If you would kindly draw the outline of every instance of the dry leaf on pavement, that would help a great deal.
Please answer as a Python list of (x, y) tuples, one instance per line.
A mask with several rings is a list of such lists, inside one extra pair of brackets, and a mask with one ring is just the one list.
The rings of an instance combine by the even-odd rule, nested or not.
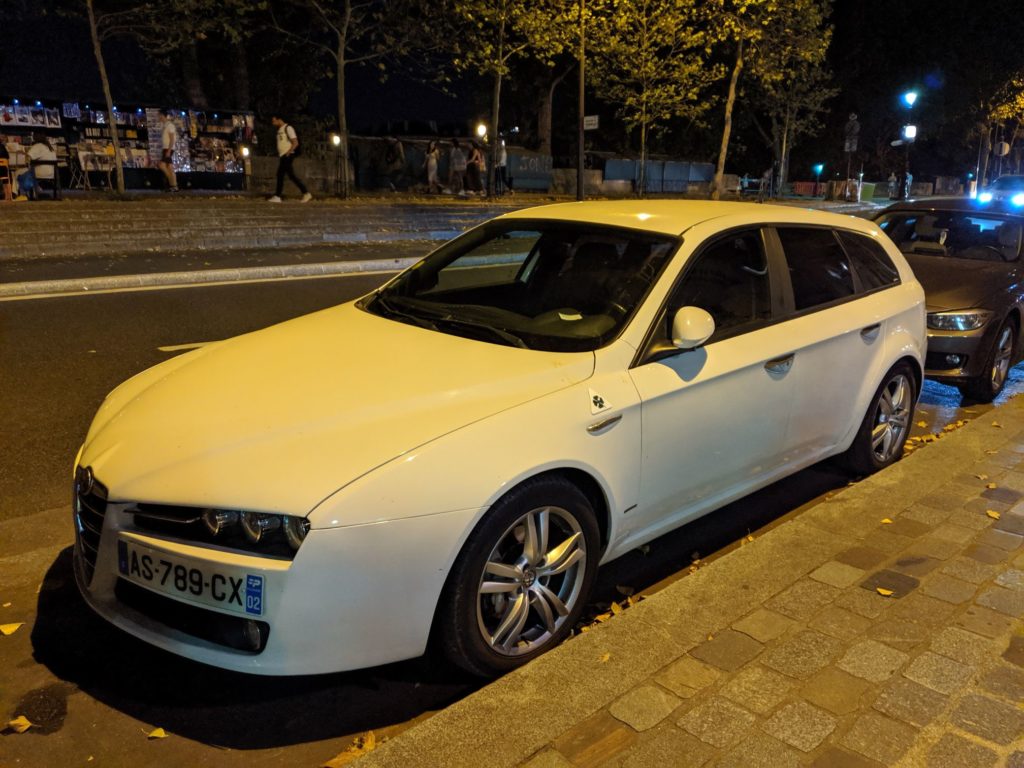
[(877, 593), (885, 597), (893, 596), (894, 592), (893, 590), (886, 589), (882, 587), (876, 587)]
[(322, 768), (344, 768), (363, 755), (375, 749), (377, 745), (376, 738), (373, 730), (365, 732), (367, 734), (355, 738), (347, 750), (328, 761), (323, 764)]
[(24, 625), (23, 621), (22, 623), (18, 623), (0, 624), (0, 635), (7, 636), (11, 635)]
[(891, 524), (894, 522), (889, 518), (884, 518), (879, 522), (882, 524)]
[(989, 518), (996, 520), (1000, 519), (1001, 516), (999, 512), (994, 510), (987, 510), (986, 513)]
[(988, 475), (986, 474), (977, 474), (974, 476), (978, 479), (983, 481), (988, 480)]
[(928, 425), (927, 422), (922, 420), (922, 421), (917, 422), (917, 426), (921, 428), (927, 428)]
[(168, 734), (166, 732), (162, 727), (158, 727), (147, 733), (147, 739), (153, 740), (154, 739), (160, 739), (167, 738)]
[(4, 608), (8, 608), (11, 607), (12, 603), (10, 602), (6, 602), (2, 604), (3, 609)]
[(987, 483), (986, 486), (987, 489), (996, 489), (997, 485), (994, 483)]
[(19, 715), (18, 717), (8, 722), (8, 728), (19, 734), (25, 732), (34, 725), (23, 715)]
[(611, 657), (611, 656), (610, 652), (606, 652), (600, 656), (599, 660), (601, 663), (605, 663), (609, 661)]
[(991, 425), (994, 427), (999, 428), (1003, 427), (1002, 426), (998, 421), (993, 421)]

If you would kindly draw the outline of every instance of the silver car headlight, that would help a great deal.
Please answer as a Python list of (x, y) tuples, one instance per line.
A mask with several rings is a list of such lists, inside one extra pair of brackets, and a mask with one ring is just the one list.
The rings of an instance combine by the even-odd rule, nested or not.
[(967, 331), (976, 330), (984, 326), (993, 314), (985, 310), (964, 310), (950, 312), (928, 313), (927, 318), (927, 327), (934, 330), (953, 331)]

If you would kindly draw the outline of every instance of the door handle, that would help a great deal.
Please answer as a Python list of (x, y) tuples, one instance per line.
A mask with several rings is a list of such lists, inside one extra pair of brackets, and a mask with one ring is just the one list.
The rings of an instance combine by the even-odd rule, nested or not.
[(860, 334), (864, 340), (872, 340), (877, 337), (880, 330), (880, 323), (876, 323), (861, 329)]
[(592, 434), (597, 433), (607, 428), (620, 421), (623, 416), (620, 414), (606, 418), (592, 424), (587, 427), (587, 431)]
[(795, 353), (791, 353), (787, 355), (767, 361), (764, 365), (765, 370), (771, 373), (786, 374), (791, 368), (795, 357)]

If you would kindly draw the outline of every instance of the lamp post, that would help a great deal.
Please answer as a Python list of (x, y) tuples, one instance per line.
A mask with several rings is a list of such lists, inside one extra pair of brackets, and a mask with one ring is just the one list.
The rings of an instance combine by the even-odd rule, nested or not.
[[(910, 145), (916, 137), (917, 129), (914, 124), (906, 124), (902, 130), (902, 137), (904, 148), (904, 167), (901, 177), (898, 199), (903, 200), (908, 199), (910, 183)], [(911, 90), (902, 94), (901, 101), (910, 112), (918, 99), (918, 92)]]
[(816, 179), (815, 184), (814, 192), (814, 196), (817, 197), (819, 190), (820, 180), (820, 176), (824, 169), (824, 164), (819, 163), (814, 165), (812, 169), (814, 171)]
[(579, 30), (580, 40), (579, 44), (578, 101), (579, 111), (578, 115), (577, 138), (578, 142), (576, 200), (583, 201), (585, 197), (584, 182), (584, 164), (585, 160), (584, 145), (584, 127), (585, 105), (584, 91), (585, 79), (585, 0), (579, 0)]

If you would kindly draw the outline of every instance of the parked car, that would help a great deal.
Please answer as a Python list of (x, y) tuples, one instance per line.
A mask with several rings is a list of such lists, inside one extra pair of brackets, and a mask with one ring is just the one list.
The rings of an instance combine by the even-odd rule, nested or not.
[(977, 199), (980, 203), (1001, 202), (1006, 201), (1017, 207), (1024, 207), (1024, 175), (1005, 175), (999, 177), (987, 188), (977, 195)]
[(308, 674), (370, 666), (421, 655), (432, 637), (454, 662), (478, 674), (496, 674), (524, 663), (566, 638), (582, 612), (599, 564), (825, 457), (840, 454), (860, 474), (884, 468), (901, 457), (922, 377), (925, 336), (923, 291), (898, 250), (870, 222), (825, 213), (738, 203), (637, 201), (553, 205), (511, 213), (468, 231), (364, 298), (190, 352), (141, 373), (114, 390), (101, 405), (75, 462), (75, 573), (85, 601), (109, 621), (154, 645), (208, 664), (256, 674)]
[(1004, 387), (1010, 368), (1021, 359), (1021, 320), (1024, 309), (1024, 272), (1021, 268), (1022, 214), (1011, 206), (978, 203), (963, 197), (899, 203), (889, 207), (876, 218), (876, 223), (891, 238), (909, 262), (925, 290), (927, 300), (928, 347), (926, 361), (926, 376), (957, 386), (966, 397), (981, 402), (990, 402)]

